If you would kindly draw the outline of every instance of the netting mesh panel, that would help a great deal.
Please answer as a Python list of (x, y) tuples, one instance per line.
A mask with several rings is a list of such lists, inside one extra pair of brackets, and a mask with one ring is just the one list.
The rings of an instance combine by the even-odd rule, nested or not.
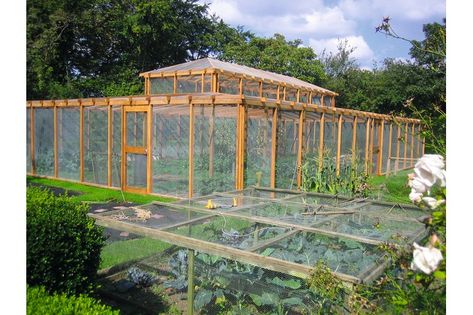
[(153, 192), (158, 193), (180, 196), (187, 196), (188, 192), (189, 134), (189, 105), (173, 105), (169, 106), (153, 106), (153, 126), (152, 149)]
[(367, 269), (373, 267), (382, 256), (382, 252), (374, 245), (363, 243), (353, 240), (340, 237), (335, 237), (308, 232), (299, 232), (259, 250), (258, 252), (267, 256), (276, 258), (313, 267), (319, 260), (323, 260), (333, 271), (353, 276), (357, 276)]
[(32, 172), (31, 151), (31, 109), (27, 107), (26, 118), (26, 152), (27, 156), (26, 157), (26, 165), (27, 173), (31, 173)]
[(247, 115), (247, 135), (246, 148), (245, 171), (245, 186), (258, 185), (268, 187), (270, 186), (272, 139), (272, 110), (257, 109), (253, 108), (248, 108)]
[(324, 142), (323, 146), (324, 150), (324, 156), (327, 158), (332, 158), (334, 162), (335, 160), (337, 148), (337, 139), (338, 123), (335, 116), (329, 114), (325, 114), (324, 129)]
[(239, 79), (235, 77), (227, 76), (228, 75), (219, 74), (218, 76), (219, 92), (223, 93), (232, 94), (240, 94)]
[[(317, 309), (321, 299), (309, 290), (304, 280), (296, 277), (228, 259), (218, 256), (196, 252), (194, 267), (194, 280), (196, 287), (194, 302), (194, 310), (200, 314), (310, 314)], [(182, 250), (174, 255), (175, 258), (170, 260), (170, 265), (176, 265), (179, 256), (186, 257), (187, 251)]]
[(58, 145), (58, 177), (67, 179), (80, 180), (80, 109), (78, 108), (57, 108), (57, 119), (58, 133), (57, 137)]
[(118, 105), (112, 107), (112, 186), (117, 187), (121, 187), (121, 176), (122, 142), (122, 106)]
[(260, 82), (251, 80), (245, 79), (243, 79), (243, 93), (244, 95), (253, 96), (259, 96), (259, 83)]
[(191, 75), (187, 76), (177, 76), (176, 91), (176, 93), (201, 93), (202, 87), (202, 76), (200, 75)]
[(194, 112), (195, 117), (194, 122), (194, 165), (193, 192), (196, 196), (209, 194), (215, 191), (226, 191), (234, 189), (235, 185), (236, 149), (237, 111), (237, 106), (223, 106), (225, 105), (213, 106), (195, 105)]
[(313, 112), (306, 112), (305, 116), (304, 127), (304, 145), (303, 160), (306, 161), (313, 160), (318, 158), (320, 137), (320, 114)]
[(319, 105), (321, 105), (321, 96), (315, 95), (313, 95), (312, 98), (312, 104)]
[(361, 118), (362, 117), (358, 117), (357, 126), (356, 141), (356, 145), (355, 149), (357, 158), (359, 162), (363, 162), (365, 161), (366, 139), (366, 120)]
[(270, 84), (265, 82), (263, 82), (262, 91), (263, 95), (262, 96), (269, 99), (277, 99), (277, 93), (278, 89), (277, 85)]
[(126, 112), (126, 142), (127, 146), (141, 147), (145, 147), (147, 142), (147, 131), (146, 133), (147, 125), (147, 114), (143, 112)]
[(341, 139), (341, 146), (340, 167), (351, 164), (352, 158), (352, 151), (353, 129), (353, 118), (346, 115), (343, 119)]
[(174, 90), (174, 78), (172, 77), (164, 77), (162, 78), (156, 78), (150, 79), (151, 87), (150, 85), (150, 90), (151, 94), (172, 94)]
[(253, 222), (249, 220), (245, 220), (237, 218), (221, 216), (213, 216), (195, 223), (188, 224), (166, 229), (166, 231), (174, 234), (181, 235), (204, 241), (223, 245), (234, 248), (243, 249), (247, 249), (261, 242), (272, 238), (287, 232), (289, 228), (282, 227)]
[(35, 112), (34, 116), (35, 122), (34, 130), (35, 144), (35, 160), (36, 174), (47, 176), (54, 176), (54, 113), (52, 108), (34, 108)]
[(391, 124), (386, 122), (384, 123), (383, 140), (382, 163), (381, 172), (386, 173), (389, 154), (389, 145), (391, 141), (389, 137), (390, 125)]
[(83, 130), (84, 177), (84, 181), (98, 184), (107, 185), (108, 159), (108, 145), (107, 141), (108, 135), (108, 116), (107, 107), (103, 106), (94, 106), (90, 107), (84, 107), (84, 126)]
[(298, 128), (299, 112), (283, 111), (278, 111), (278, 124), (277, 128), (278, 132), (277, 139), (276, 177), (276, 188), (293, 189), (297, 183), (296, 177), (297, 175), (297, 162), (298, 140)]
[(292, 89), (286, 88), (286, 95), (285, 100), (288, 101), (297, 101), (297, 91), (296, 89)]
[(324, 104), (323, 105), (327, 107), (331, 107), (331, 98), (327, 96), (326, 96), (322, 99), (324, 100)]

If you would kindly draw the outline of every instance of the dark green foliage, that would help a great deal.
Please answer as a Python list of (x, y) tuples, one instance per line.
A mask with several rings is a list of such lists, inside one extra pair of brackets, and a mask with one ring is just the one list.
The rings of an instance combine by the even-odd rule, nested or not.
[(49, 295), (45, 288), (41, 286), (37, 287), (27, 287), (27, 315), (48, 315), (52, 314), (59, 315), (117, 315), (121, 313), (112, 309), (108, 306), (102, 304), (93, 298), (81, 295), (79, 296), (68, 296), (64, 294), (59, 294)]
[(30, 186), (27, 191), (27, 284), (32, 285), (43, 285), (50, 292), (63, 292), (67, 294), (87, 293), (93, 292), (96, 286), (95, 281), (100, 261), (100, 252), (105, 241), (102, 228), (95, 225), (94, 219), (87, 217), (88, 207), (66, 196), (55, 197), (50, 191)]
[(368, 180), (369, 176), (365, 174), (364, 167), (357, 158), (340, 166), (340, 174), (336, 175), (336, 167), (335, 160), (327, 150), (323, 155), (322, 160), (322, 168), (319, 168), (319, 157), (308, 158), (302, 166), (302, 186), (305, 191), (309, 191), (341, 195), (353, 197), (367, 197), (370, 191)]

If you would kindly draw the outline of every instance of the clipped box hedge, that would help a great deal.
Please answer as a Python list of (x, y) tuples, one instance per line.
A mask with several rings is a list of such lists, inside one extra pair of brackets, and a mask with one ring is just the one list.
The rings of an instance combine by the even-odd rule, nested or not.
[(59, 315), (119, 315), (121, 312), (113, 310), (111, 307), (102, 304), (93, 298), (82, 295), (78, 296), (68, 296), (65, 294), (59, 294), (49, 295), (43, 286), (37, 287), (27, 287), (27, 315), (48, 315), (52, 314)]
[(69, 295), (93, 292), (96, 288), (96, 281), (100, 260), (100, 253), (105, 241), (103, 229), (95, 224), (94, 219), (87, 216), (88, 207), (66, 196), (55, 197), (50, 191), (35, 187), (28, 187), (27, 192), (27, 282), (30, 286), (43, 285), (48, 292), (63, 292)]

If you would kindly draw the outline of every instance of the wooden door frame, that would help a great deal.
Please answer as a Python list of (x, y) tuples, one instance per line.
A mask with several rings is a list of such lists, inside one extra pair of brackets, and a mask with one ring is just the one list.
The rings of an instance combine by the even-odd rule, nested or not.
[[(149, 127), (152, 122), (150, 118), (150, 110), (149, 106), (134, 106), (126, 105), (122, 108), (124, 108), (123, 123), (123, 134), (122, 157), (124, 165), (123, 170), (123, 190), (128, 192), (145, 194), (151, 191), (150, 182), (149, 178), (150, 178), (151, 171), (150, 160), (151, 156), (150, 152), (151, 148), (151, 142), (150, 140), (151, 134), (149, 133), (150, 127)], [(146, 188), (139, 187), (129, 186), (127, 182), (127, 154), (138, 154), (146, 156)], [(144, 114), (146, 119), (146, 123), (143, 129), (143, 132), (146, 136), (143, 146), (132, 146), (127, 144), (127, 113), (131, 112), (140, 113)]]

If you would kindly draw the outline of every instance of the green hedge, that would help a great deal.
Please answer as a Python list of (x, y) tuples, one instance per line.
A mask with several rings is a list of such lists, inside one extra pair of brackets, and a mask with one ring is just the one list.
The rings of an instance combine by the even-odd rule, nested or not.
[(27, 287), (27, 315), (48, 315), (52, 314), (59, 315), (117, 315), (121, 312), (112, 310), (109, 306), (103, 305), (98, 301), (92, 298), (83, 295), (77, 296), (69, 296), (62, 294), (48, 295), (48, 294), (44, 287)]
[(105, 241), (102, 228), (96, 225), (93, 219), (87, 216), (88, 207), (66, 196), (55, 197), (51, 192), (35, 187), (29, 187), (27, 191), (27, 283), (32, 286), (43, 285), (50, 292), (63, 292), (69, 295), (81, 293), (89, 293), (95, 291), (97, 272), (100, 261), (100, 253)]

